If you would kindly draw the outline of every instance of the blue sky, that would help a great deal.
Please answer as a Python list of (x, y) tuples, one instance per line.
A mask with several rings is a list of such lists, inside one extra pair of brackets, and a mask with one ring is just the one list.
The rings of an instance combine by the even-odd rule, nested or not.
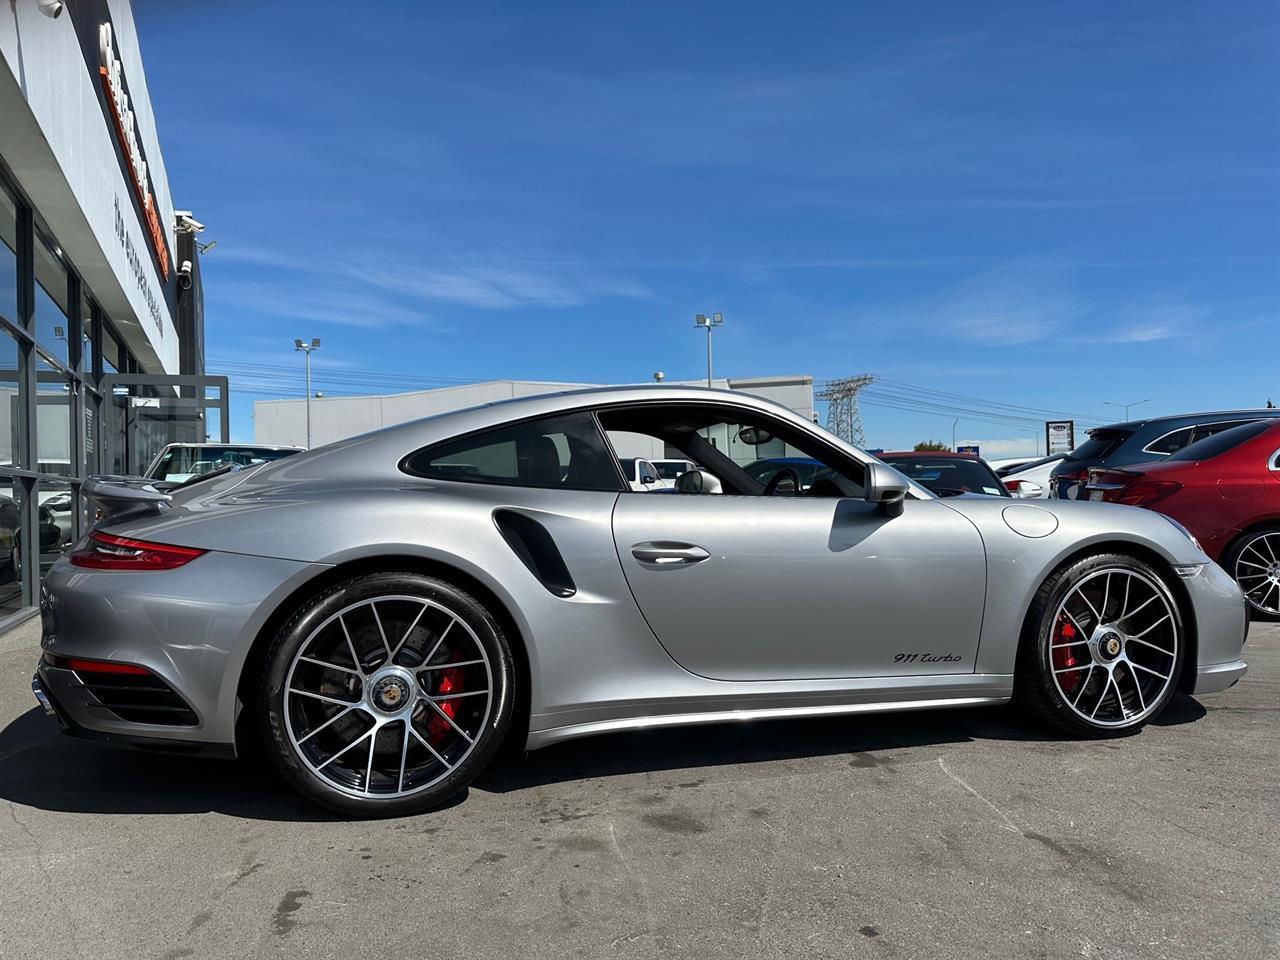
[[(210, 366), (247, 362), (265, 368), (233, 380), (233, 435), (251, 438), (253, 397), (302, 394), (293, 337), (322, 336), (315, 386), (329, 394), (404, 389), (411, 377), (446, 381), (505, 377), (620, 382), (702, 375), (704, 339), (691, 325), (695, 312), (723, 311), (715, 371), (728, 377), (811, 372), (817, 379), (869, 372), (911, 387), (1105, 419), (1119, 419), (1103, 402), (1151, 398), (1149, 412), (1280, 403), (1280, 5), (1269, 3), (446, 4), (175, 4), (141, 0), (134, 6), (175, 204), (193, 209), (219, 245), (203, 259)], [(869, 445), (891, 448), (952, 433), (952, 415), (943, 409), (902, 409), (902, 395), (975, 407), (895, 385), (863, 407)], [(961, 416), (956, 435), (991, 454), (1032, 449), (1033, 424)]]

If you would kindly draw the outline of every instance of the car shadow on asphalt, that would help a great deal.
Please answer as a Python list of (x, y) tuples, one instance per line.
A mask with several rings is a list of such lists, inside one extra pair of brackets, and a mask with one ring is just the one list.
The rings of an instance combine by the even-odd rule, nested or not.
[[(481, 791), (503, 793), (573, 781), (674, 770), (830, 756), (849, 756), (852, 766), (876, 766), (891, 751), (978, 741), (1037, 743), (1070, 750), (1072, 741), (1052, 730), (1035, 725), (1007, 706), (736, 723), (608, 734), (555, 745), (521, 758), (503, 758), (491, 765), (472, 786)], [(230, 761), (115, 748), (62, 736), (38, 709), (31, 709), (0, 731), (0, 799), (49, 811), (100, 814), (184, 814), (212, 812), (255, 820), (319, 822), (350, 819), (327, 811), (294, 793), (261, 758)], [(1205, 716), (1206, 710), (1192, 698), (1179, 694), (1156, 722), (1159, 727), (1191, 723)], [(465, 791), (447, 803), (446, 807), (465, 801)]]

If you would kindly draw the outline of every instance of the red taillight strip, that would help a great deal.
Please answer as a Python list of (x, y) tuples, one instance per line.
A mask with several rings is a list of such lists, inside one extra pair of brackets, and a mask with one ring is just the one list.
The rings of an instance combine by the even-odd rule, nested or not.
[(132, 664), (117, 662), (64, 657), (45, 653), (45, 659), (53, 667), (87, 673), (134, 675), (149, 675), (150, 671), (145, 668)]
[(93, 532), (85, 546), (72, 552), (69, 557), (71, 564), (85, 568), (109, 570), (164, 570), (177, 568), (207, 552), (200, 549), (137, 540), (112, 535), (101, 532)]

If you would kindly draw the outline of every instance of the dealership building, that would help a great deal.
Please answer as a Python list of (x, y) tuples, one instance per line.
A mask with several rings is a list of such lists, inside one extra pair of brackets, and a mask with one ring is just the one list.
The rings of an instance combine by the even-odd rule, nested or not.
[[(503, 400), (587, 388), (601, 384), (512, 380), (498, 380), (390, 395), (312, 398), (310, 405), (310, 441), (308, 445), (308, 406), (305, 399), (256, 401), (254, 405), (255, 443), (276, 445), (317, 446), (404, 422)], [(813, 379), (807, 375), (720, 379), (712, 381), (714, 387), (753, 394), (777, 402), (811, 421), (815, 417)], [(668, 453), (653, 439), (630, 434), (621, 445), (615, 440), (618, 456), (663, 459)], [(753, 447), (745, 459), (793, 453), (777, 441), (778, 450)], [(703, 386), (707, 382), (702, 380), (667, 384)]]
[(80, 0), (64, 3), (19, 0), (4, 6), (0, 29), (0, 629), (34, 610), (42, 569), (83, 530), (88, 516), (78, 488), (89, 474), (134, 472), (167, 439), (204, 439), (208, 432), (225, 433), (225, 379), (204, 377), (202, 296), (194, 217), (174, 209), (129, 2), (122, 0)]

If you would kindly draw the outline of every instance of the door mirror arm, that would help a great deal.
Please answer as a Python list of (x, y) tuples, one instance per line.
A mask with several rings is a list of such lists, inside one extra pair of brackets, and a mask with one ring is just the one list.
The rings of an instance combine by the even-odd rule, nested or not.
[(909, 483), (901, 475), (885, 464), (871, 462), (867, 467), (867, 473), (865, 485), (865, 499), (876, 504), (880, 515), (891, 519), (902, 515), (905, 509), (905, 501), (909, 488)]

